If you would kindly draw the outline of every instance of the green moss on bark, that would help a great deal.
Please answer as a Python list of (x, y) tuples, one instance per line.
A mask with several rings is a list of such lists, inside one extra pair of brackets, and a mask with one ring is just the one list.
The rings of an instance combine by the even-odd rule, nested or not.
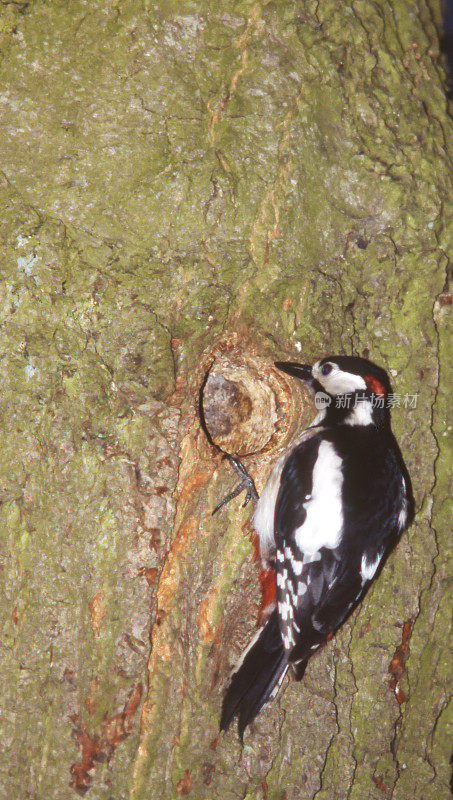
[[(188, 788), (195, 798), (263, 797), (285, 799), (423, 800), (444, 796), (448, 775), (446, 743), (449, 729), (446, 577), (449, 563), (447, 494), (447, 298), (442, 294), (450, 245), (446, 224), (451, 187), (445, 146), (450, 136), (435, 24), (439, 8), (425, 2), (293, 2), (153, 3), (128, 0), (101, 3), (38, 1), (5, 5), (0, 24), (1, 145), (0, 233), (3, 250), (0, 289), (0, 423), (3, 457), (0, 467), (3, 656), (1, 664), (3, 721), (0, 783), (6, 796), (73, 797), (70, 768), (82, 760), (81, 728), (101, 752), (85, 770), (91, 798), (178, 797)], [(227, 667), (254, 630), (255, 596), (249, 544), (234, 508), (212, 525), (208, 511), (223, 491), (224, 471), (192, 490), (186, 473), (213, 472), (213, 453), (186, 442), (196, 437), (197, 391), (214, 346), (238, 329), (237, 348), (254, 342), (264, 353), (312, 358), (330, 351), (365, 353), (389, 368), (402, 405), (393, 411), (394, 427), (413, 477), (419, 515), (360, 610), (309, 668), (303, 686), (287, 683), (278, 701), (264, 711), (242, 750), (232, 733), (213, 744)], [(135, 686), (148, 682), (149, 636), (167, 623), (171, 658), (152, 675), (143, 702), (116, 742), (112, 731)], [(199, 522), (198, 533), (178, 558), (179, 584), (166, 608), (157, 608), (156, 591), (181, 525), (190, 515)], [(414, 621), (404, 687), (408, 700), (399, 706), (389, 683), (388, 667), (408, 618)], [(200, 606), (208, 602), (210, 628), (200, 629)], [(153, 704), (160, 710), (155, 729), (147, 721)], [(405, 408), (404, 395), (417, 395), (416, 406)]]

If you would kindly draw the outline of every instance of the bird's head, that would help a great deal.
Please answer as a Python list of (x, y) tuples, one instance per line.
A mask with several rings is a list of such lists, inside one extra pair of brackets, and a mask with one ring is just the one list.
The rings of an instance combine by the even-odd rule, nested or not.
[(315, 396), (316, 406), (325, 409), (327, 415), (339, 422), (350, 424), (372, 424), (383, 425), (388, 418), (388, 397), (392, 390), (389, 378), (385, 370), (365, 358), (350, 356), (329, 356), (317, 362), (312, 366), (295, 362), (276, 362), (276, 366), (281, 370), (303, 381)]

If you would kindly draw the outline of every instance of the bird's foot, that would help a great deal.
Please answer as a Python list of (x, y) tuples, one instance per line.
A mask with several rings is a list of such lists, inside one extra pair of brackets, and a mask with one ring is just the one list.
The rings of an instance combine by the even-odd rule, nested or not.
[(226, 495), (218, 505), (214, 509), (211, 515), (213, 515), (243, 491), (246, 490), (245, 500), (242, 507), (245, 507), (251, 499), (255, 505), (259, 498), (253, 478), (249, 474), (239, 459), (227, 454), (223, 457), (227, 459), (241, 479), (240, 482), (233, 491)]

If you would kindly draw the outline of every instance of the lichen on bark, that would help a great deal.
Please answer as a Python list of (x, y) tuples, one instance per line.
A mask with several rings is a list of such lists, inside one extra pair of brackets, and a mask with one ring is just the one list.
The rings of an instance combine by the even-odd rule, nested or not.
[[(392, 800), (436, 800), (447, 793), (449, 712), (447, 579), (451, 550), (448, 542), (447, 343), (450, 171), (446, 147), (451, 134), (438, 41), (439, 6), (430, 2), (270, 2), (151, 2), (147, 0), (57, 1), (3, 3), (0, 24), (0, 233), (2, 245), (0, 398), (3, 457), (0, 469), (3, 648), (1, 661), (2, 717), (1, 791), (6, 797), (67, 798), (86, 792), (93, 800), (154, 797)], [(247, 513), (234, 503), (213, 520), (209, 514), (233, 479), (201, 430), (197, 409), (199, 388), (214, 361), (247, 355), (261, 364), (284, 355), (309, 360), (329, 352), (366, 353), (390, 370), (402, 405), (393, 412), (394, 426), (412, 475), (419, 513), (361, 608), (310, 665), (302, 685), (286, 682), (277, 701), (264, 710), (241, 748), (233, 732), (217, 740), (218, 710), (229, 668), (254, 630), (259, 595)], [(261, 487), (272, 462), (273, 449), (248, 463)], [(417, 395), (415, 405), (405, 408), (404, 395)], [(402, 674), (388, 674), (393, 659)]]

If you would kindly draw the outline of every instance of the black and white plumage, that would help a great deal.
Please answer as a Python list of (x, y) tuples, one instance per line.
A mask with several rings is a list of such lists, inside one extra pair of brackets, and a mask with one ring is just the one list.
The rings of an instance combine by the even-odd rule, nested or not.
[(387, 398), (392, 390), (386, 372), (368, 360), (354, 357), (327, 357), (311, 367), (291, 362), (277, 362), (276, 367), (304, 381), (313, 393), (323, 392), (327, 400), (326, 407), (277, 462), (257, 503), (254, 515), (254, 527), (260, 538), (260, 549), (264, 565), (273, 567), (276, 577), (276, 605), (267, 622), (246, 651), (227, 688), (222, 708), (221, 729), (227, 729), (233, 718), (238, 717), (240, 737), (266, 702), (275, 695), (289, 667), (300, 680), (310, 656), (332, 635), (363, 596), (383, 561), (412, 517), (413, 503), (410, 479), (398, 446), (391, 431)]

